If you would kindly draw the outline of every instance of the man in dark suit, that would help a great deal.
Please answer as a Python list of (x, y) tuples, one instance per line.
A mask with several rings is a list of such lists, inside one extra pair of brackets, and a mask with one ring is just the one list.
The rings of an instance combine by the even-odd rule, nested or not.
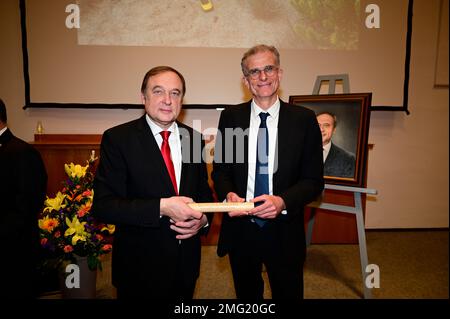
[(266, 268), (270, 283), (273, 299), (299, 299), (303, 297), (303, 266), (305, 258), (304, 206), (316, 198), (324, 188), (322, 152), (320, 132), (314, 113), (306, 108), (287, 104), (278, 98), (278, 89), (282, 74), (279, 55), (275, 46), (259, 45), (247, 51), (242, 58), (241, 65), (244, 76), (243, 81), (252, 94), (253, 100), (222, 111), (219, 122), (218, 133), (223, 143), (216, 142), (214, 166), (212, 174), (219, 200), (234, 202), (255, 201), (255, 208), (246, 212), (234, 211), (224, 215), (218, 246), (218, 256), (229, 255), (236, 294), (237, 298), (263, 299), (264, 284), (261, 274), (263, 263)]
[(332, 137), (336, 130), (337, 122), (336, 116), (330, 112), (322, 112), (317, 115), (317, 120), (321, 129), (323, 149), (324, 167), (324, 176), (345, 177), (354, 177), (356, 160), (354, 155), (339, 147), (332, 142)]
[(1, 276), (0, 298), (31, 298), (36, 297), (39, 291), (37, 285), (38, 275), (36, 271), (39, 251), (38, 215), (43, 206), (45, 198), (47, 182), (47, 174), (41, 157), (38, 151), (29, 144), (13, 135), (7, 126), (7, 115), (5, 103), (0, 98), (0, 208), (0, 224), (1, 228), (0, 235), (3, 257), (0, 263), (0, 272)]
[(112, 280), (117, 289), (117, 298), (192, 298), (195, 286), (199, 273), (201, 246), (199, 234), (206, 231), (208, 222), (206, 215), (191, 209), (187, 204), (193, 202), (212, 202), (211, 190), (208, 185), (206, 167), (201, 153), (204, 145), (201, 134), (176, 121), (182, 106), (182, 99), (185, 93), (185, 82), (183, 76), (172, 67), (163, 66), (153, 68), (145, 75), (141, 89), (141, 97), (147, 113), (140, 118), (105, 131), (102, 137), (100, 162), (95, 177), (93, 210), (96, 217), (105, 222), (116, 225), (113, 247), (112, 264)]

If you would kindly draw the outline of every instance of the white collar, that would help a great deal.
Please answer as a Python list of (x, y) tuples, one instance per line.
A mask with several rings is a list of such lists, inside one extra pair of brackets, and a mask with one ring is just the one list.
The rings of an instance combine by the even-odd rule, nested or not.
[(251, 110), (252, 114), (255, 118), (259, 117), (259, 114), (263, 112), (264, 113), (269, 113), (271, 117), (273, 119), (277, 117), (279, 113), (280, 107), (280, 101), (278, 97), (277, 98), (277, 99), (272, 106), (270, 106), (267, 110), (263, 110), (262, 108), (258, 106), (254, 100), (252, 100), (251, 107), (252, 105)]
[[(163, 129), (159, 126), (146, 114), (145, 117), (148, 124), (151, 130), (153, 135), (156, 136), (160, 134), (160, 133), (165, 130)], [(173, 133), (176, 131), (177, 127), (177, 125), (175, 121), (171, 124), (171, 126), (166, 130), (172, 133)]]

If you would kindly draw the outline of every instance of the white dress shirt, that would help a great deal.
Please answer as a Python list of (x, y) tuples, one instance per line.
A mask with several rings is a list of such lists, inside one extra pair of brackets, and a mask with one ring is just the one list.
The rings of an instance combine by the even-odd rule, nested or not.
[[(261, 112), (271, 114), (267, 118), (266, 122), (269, 138), (268, 174), (269, 184), (269, 195), (273, 195), (273, 175), (276, 171), (277, 167), (275, 167), (276, 152), (277, 139), (278, 133), (278, 125), (280, 105), (280, 101), (278, 98), (275, 103), (265, 111), (257, 105), (253, 99), (251, 105), (251, 110), (249, 131), (248, 158), (248, 174), (247, 185), (246, 202), (254, 198), (255, 179), (256, 167), (257, 143), (258, 132), (261, 121), (259, 115)], [(288, 210), (283, 210), (281, 214), (286, 215)]]
[(267, 124), (269, 139), (269, 147), (268, 168), (269, 172), (268, 176), (269, 180), (269, 195), (273, 195), (273, 179), (276, 144), (280, 102), (278, 98), (277, 100), (269, 109), (265, 110), (261, 109), (253, 100), (251, 104), (251, 110), (249, 131), (248, 158), (248, 172), (247, 187), (246, 200), (248, 201), (254, 198), (255, 176), (256, 166), (257, 144), (258, 131), (261, 121), (259, 115), (261, 112), (271, 114), (267, 118), (266, 122)]
[[(171, 132), (169, 139), (169, 145), (171, 152), (171, 156), (174, 166), (175, 173), (177, 185), (177, 189), (180, 190), (180, 185), (182, 162), (182, 158), (180, 137), (179, 133), (178, 126), (174, 121), (171, 126), (167, 130)], [(162, 145), (163, 139), (160, 133), (164, 130), (160, 127), (146, 114), (146, 120), (160, 149)]]
[(330, 151), (331, 146), (331, 142), (330, 142), (324, 146), (323, 147), (323, 162), (325, 163), (327, 157)]

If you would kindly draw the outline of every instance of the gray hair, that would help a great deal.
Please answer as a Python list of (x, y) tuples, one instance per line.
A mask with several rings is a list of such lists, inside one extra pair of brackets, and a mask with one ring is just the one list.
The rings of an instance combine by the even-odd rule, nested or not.
[(280, 65), (280, 55), (278, 50), (273, 46), (271, 46), (263, 44), (259, 44), (251, 48), (247, 51), (244, 54), (241, 60), (241, 68), (244, 75), (247, 75), (248, 70), (246, 65), (246, 61), (249, 57), (262, 52), (270, 52), (274, 55), (275, 59), (276, 66), (279, 67)]

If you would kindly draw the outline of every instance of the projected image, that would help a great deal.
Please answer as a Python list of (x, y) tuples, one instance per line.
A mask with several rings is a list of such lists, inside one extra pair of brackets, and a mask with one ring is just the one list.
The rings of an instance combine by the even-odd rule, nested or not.
[(78, 31), (78, 44), (87, 45), (197, 47), (246, 48), (258, 43), (271, 43), (279, 48), (290, 49), (333, 49), (352, 50), (357, 48), (360, 24), (360, 0), (286, 0), (282, 1), (264, 0), (137, 0), (79, 0), (81, 16), (81, 27)]

